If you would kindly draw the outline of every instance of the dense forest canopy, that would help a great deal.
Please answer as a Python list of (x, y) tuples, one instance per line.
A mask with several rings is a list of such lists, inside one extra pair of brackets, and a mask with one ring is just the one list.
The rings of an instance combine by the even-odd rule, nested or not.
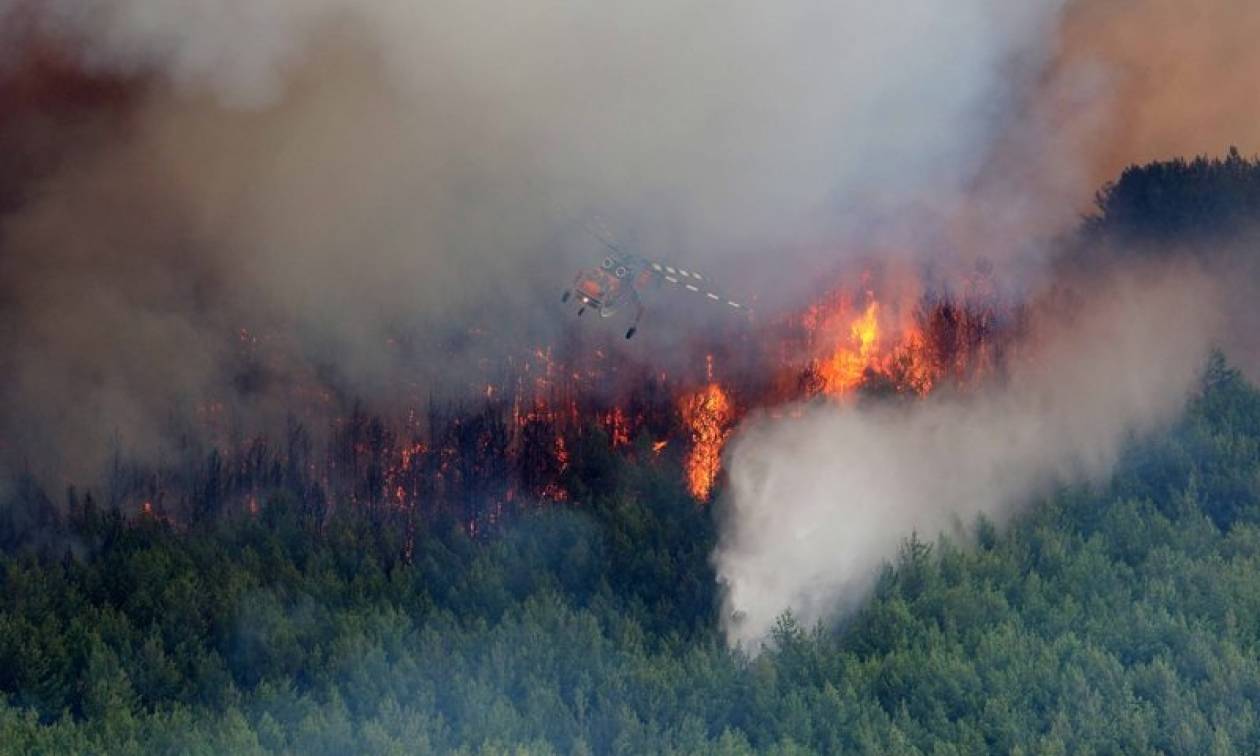
[(458, 526), (437, 524), (418, 539), (411, 561), (400, 560), (398, 535), (350, 512), (321, 528), (276, 496), (258, 514), (186, 533), (146, 516), (130, 521), (80, 498), (66, 515), (59, 543), (7, 552), (1, 563), (0, 684), (8, 699), (0, 719), (0, 743), (12, 751), (184, 750), (208, 752), (501, 751), (523, 744), (529, 752), (816, 751), (1064, 753), (1117, 747), (1185, 752), (1254, 752), (1259, 746), (1260, 644), (1260, 394), (1217, 358), (1185, 419), (1171, 433), (1131, 450), (1113, 482), (1100, 490), (1064, 490), (1003, 535), (984, 520), (975, 524), (976, 547), (908, 538), (899, 561), (887, 568), (870, 603), (843, 629), (804, 628), (785, 615), (776, 633), (776, 647), (753, 660), (727, 649), (715, 625), (716, 586), (706, 560), (714, 534), (711, 510), (697, 509), (669, 471), (606, 459), (582, 511), (549, 510), (522, 517), (485, 541), (471, 541)]
[[(1058, 491), (1006, 530), (979, 519), (965, 544), (908, 533), (899, 559), (886, 567), (869, 602), (841, 627), (805, 627), (785, 614), (768, 649), (754, 658), (728, 648), (718, 626), (719, 589), (711, 562), (721, 504), (700, 508), (686, 492), (674, 457), (614, 451), (593, 431), (573, 453), (565, 484), (578, 504), (519, 509), (474, 534), (449, 512), (400, 522), (385, 512), (344, 507), (315, 511), (282, 473), (254, 512), (203, 507), (195, 521), (175, 523), (152, 511), (126, 515), (88, 491), (52, 497), (28, 477), (10, 482), (0, 507), (0, 748), (7, 752), (428, 752), (633, 753), (682, 752), (1085, 753), (1105, 750), (1249, 754), (1260, 746), (1260, 394), (1219, 353), (1205, 366), (1200, 387), (1176, 427), (1129, 448), (1110, 482)], [(1174, 243), (1241, 231), (1260, 208), (1260, 165), (1232, 154), (1224, 160), (1177, 161), (1133, 168), (1103, 191), (1084, 235)], [(198, 496), (209, 500), (221, 489), (202, 483)]]
[(1221, 241), (1253, 228), (1260, 203), (1260, 162), (1253, 158), (1245, 158), (1232, 146), (1225, 158), (1197, 157), (1191, 160), (1179, 159), (1127, 167), (1117, 181), (1108, 184), (1096, 194), (1096, 212), (1086, 220), (1084, 235), (1088, 240), (1141, 241), (1167, 243)]

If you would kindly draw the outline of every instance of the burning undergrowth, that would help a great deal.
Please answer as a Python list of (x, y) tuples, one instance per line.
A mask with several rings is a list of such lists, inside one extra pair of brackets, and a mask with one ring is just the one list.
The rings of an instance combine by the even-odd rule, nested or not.
[(459, 399), (436, 397), (416, 380), (390, 386), (392, 407), (353, 397), (317, 371), (297, 372), (287, 362), (291, 345), (282, 337), (239, 330), (234, 334), (233, 385), (238, 392), (264, 392), (290, 409), (281, 431), (253, 432), (237, 423), (237, 397), (208, 398), (198, 403), (193, 423), (165, 464), (128, 464), (124, 454), (115, 454), (106, 489), (113, 504), (183, 522), (225, 511), (256, 511), (260, 502), (277, 490), (289, 491), (310, 510), (327, 513), (338, 507), (356, 507), (411, 522), (439, 515), (452, 515), (471, 533), (483, 531), (514, 511), (559, 503), (580, 506), (571, 493), (573, 453), (581, 444), (596, 444), (615, 454), (675, 467), (698, 504), (710, 502), (722, 478), (725, 447), (742, 418), (753, 411), (798, 415), (809, 404), (845, 405), (862, 401), (913, 401), (937, 391), (966, 391), (1000, 368), (1002, 354), (1017, 333), (1018, 309), (1000, 299), (987, 266), (959, 278), (956, 286), (925, 285), (905, 272), (872, 266), (845, 285), (826, 287), (809, 307), (771, 319), (733, 322), (719, 334), (693, 339), (694, 360), (670, 360), (677, 370), (624, 359), (577, 337), (559, 344), (512, 351), (486, 333), (469, 333), (488, 347), (478, 375), (467, 383)]

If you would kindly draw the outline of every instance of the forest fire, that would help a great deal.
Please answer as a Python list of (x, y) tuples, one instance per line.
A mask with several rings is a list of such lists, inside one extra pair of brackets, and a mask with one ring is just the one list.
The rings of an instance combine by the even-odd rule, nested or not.
[[(929, 320), (939, 307), (920, 302), (918, 309), (912, 311), (899, 301), (894, 307), (884, 306), (871, 288), (862, 292), (863, 306), (855, 307), (852, 298), (841, 292), (831, 294), (807, 310), (801, 321), (810, 342), (811, 357), (803, 390), (806, 397), (820, 395), (841, 401), (860, 389), (877, 387), (897, 394), (922, 395), (928, 393), (939, 379), (942, 370), (932, 364), (931, 354), (923, 335), (923, 325), (919, 320)], [(911, 316), (897, 314), (911, 311)]]
[[(797, 321), (804, 333), (806, 365), (789, 359), (785, 369), (801, 376), (790, 384), (795, 388), (783, 396), (752, 396), (751, 405), (763, 407), (820, 396), (832, 401), (849, 401), (861, 390), (918, 397), (927, 394), (954, 365), (934, 366), (922, 327), (910, 317), (894, 323), (887, 313), (908, 309), (883, 307), (874, 291), (867, 287), (861, 294), (862, 307), (854, 307), (854, 299), (842, 290), (834, 291), (809, 308)], [(680, 416), (687, 431), (689, 447), (684, 462), (688, 490), (698, 502), (708, 502), (721, 469), (723, 448), (739, 416), (727, 389), (713, 380), (713, 356), (706, 357), (707, 383), (702, 388), (684, 394), (678, 403)], [(921, 312), (927, 320), (941, 320), (937, 307), (922, 307)], [(956, 339), (955, 329), (939, 329), (942, 338)], [(956, 357), (957, 349), (942, 347), (938, 351)]]
[[(688, 491), (699, 504), (710, 501), (720, 490), (724, 448), (745, 413), (804, 401), (853, 402), (865, 397), (913, 399), (943, 385), (961, 386), (993, 361), (1005, 320), (989, 297), (924, 295), (916, 280), (896, 286), (879, 277), (861, 276), (858, 286), (832, 288), (806, 310), (754, 326), (729, 343), (706, 342), (700, 333), (689, 347), (707, 355), (697, 369), (634, 364), (578, 342), (514, 351), (481, 361), (482, 374), (471, 376), (465, 400), (438, 403), (413, 381), (405, 385), (404, 413), (374, 416), (311, 376), (284, 389), (296, 404), (287, 446), (277, 448), (258, 436), (242, 445), (231, 424), (230, 400), (205, 400), (202, 423), (214, 452), (202, 489), (211, 491), (210, 504), (250, 511), (277, 485), (302, 492), (327, 509), (343, 503), (412, 519), (449, 511), (473, 533), (499, 520), (507, 508), (562, 502), (583, 503), (570, 488), (571, 475), (592, 447), (662, 465), (678, 465)], [(286, 374), (284, 340), (251, 333), (250, 338), (235, 338), (255, 383), (268, 386), (267, 373)], [(138, 474), (113, 485), (125, 496), (162, 506), (164, 491), (179, 485), (170, 475)], [(327, 451), (315, 451), (319, 438), (327, 438)]]
[[(620, 454), (680, 465), (693, 498), (703, 503), (719, 492), (724, 446), (746, 412), (817, 399), (847, 403), (869, 394), (918, 397), (943, 384), (959, 384), (993, 361), (993, 305), (964, 281), (961, 297), (924, 295), (920, 270), (908, 271), (882, 264), (833, 272), (831, 289), (812, 292), (812, 305), (754, 323), (731, 344), (702, 328), (669, 345), (678, 353), (709, 356), (655, 365), (653, 353), (636, 362), (608, 346), (562, 336), (549, 343), (504, 343), (491, 322), (461, 328), (459, 349), (472, 342), (478, 358), (475, 374), (451, 369), (465, 385), (435, 388), (404, 368), (367, 390), (306, 359), (289, 326), (262, 318), (228, 329), (231, 384), (191, 398), (192, 409), (183, 470), (202, 470), (207, 503), (252, 508), (282, 482), (325, 504), (388, 508), (396, 512), (456, 509), (465, 523), (510, 503), (574, 501), (567, 479), (587, 441)], [(51, 50), (0, 82), (12, 102), (29, 108), (59, 101), (126, 105), (129, 82), (77, 77)], [(110, 472), (112, 496), (161, 512), (187, 475), (115, 466)], [(404, 331), (381, 334), (390, 361), (421, 351)], [(283, 416), (292, 425), (279, 443), (263, 436)]]

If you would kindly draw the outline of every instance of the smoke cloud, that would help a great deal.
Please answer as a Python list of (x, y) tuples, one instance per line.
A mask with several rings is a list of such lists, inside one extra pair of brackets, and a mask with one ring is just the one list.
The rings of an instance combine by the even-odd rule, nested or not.
[(1034, 315), (1028, 339), (1004, 380), (965, 396), (934, 395), (920, 402), (895, 406), (812, 406), (793, 419), (749, 419), (733, 441), (729, 457), (729, 487), (715, 564), (725, 591), (724, 624), (729, 641), (755, 652), (780, 614), (789, 609), (806, 624), (830, 620), (856, 607), (872, 588), (879, 569), (913, 531), (929, 541), (942, 533), (965, 539), (979, 514), (1000, 523), (1054, 486), (1098, 480), (1109, 471), (1124, 442), (1170, 421), (1181, 410), (1218, 328), (1217, 295), (1207, 276), (1183, 269), (1115, 274), (1104, 280), (1052, 292)]
[(1260, 73), (1260, 49), (1249, 43), (1260, 30), (1260, 6), (1217, 0), (1188, 4), (1170, 0), (1075, 0), (1067, 4), (1045, 44), (1044, 66), (1024, 78), (1028, 85), (1018, 90), (1011, 118), (1001, 119), (1001, 132), (991, 145), (984, 165), (968, 191), (935, 207), (946, 237), (961, 253), (1019, 262), (1036, 270), (1046, 263), (1045, 245), (1037, 243), (1074, 228), (1082, 212), (1091, 210), (1095, 192), (1129, 165), (1173, 158), (1223, 154), (1231, 144), (1247, 155), (1260, 150), (1260, 125), (1252, 83)]
[[(19, 209), (0, 220), (1, 358), (11, 377), (0, 390), (0, 419), (13, 444), (54, 468), (89, 473), (107, 446), (150, 457), (190, 434), (202, 402), (225, 409), (246, 434), (284, 412), (289, 386), (309, 378), (385, 402), (392, 395), (467, 391), (494, 343), (547, 343), (574, 326), (555, 302), (578, 264), (591, 264), (602, 252), (580, 226), (594, 215), (644, 252), (703, 271), (738, 298), (754, 297), (760, 306), (799, 301), (817, 270), (836, 264), (835, 240), (872, 232), (876, 220), (960, 192), (978, 169), (1023, 81), (1008, 74), (1011, 60), (1037, 59), (1061, 8), (1056, 1), (1016, 9), (995, 0), (921, 0), (901, 7), (794, 0), (784, 3), (649, 2), (608, 8), (557, 0), (515, 9), (483, 2), (132, 0), (46, 0), (0, 14), (61, 61), (93, 76), (122, 82), (129, 96), (26, 187)], [(646, 328), (634, 344), (609, 344), (622, 360), (668, 359), (674, 328)], [(280, 367), (240, 365), (241, 343), (288, 354)]]
[[(242, 434), (266, 427), (292, 407), (294, 386), (317, 384), (386, 404), (400, 396), (470, 392), (500, 344), (546, 344), (578, 331), (620, 361), (657, 363), (688, 359), (668, 313), (654, 308), (633, 344), (569, 318), (555, 301), (575, 269), (602, 254), (581, 226), (595, 216), (639, 250), (695, 268), (764, 312), (801, 302), (820, 278), (867, 249), (894, 250), (916, 262), (986, 257), (1045, 259), (1037, 240), (1070, 227), (1103, 176), (1128, 160), (1214, 147), (1218, 137), (1249, 147), (1253, 12), (1223, 0), (1197, 4), (1193, 24), (1175, 2), (920, 0), (896, 5), (800, 0), (773, 3), (645, 2), (613, 7), (554, 0), (513, 8), (477, 0), (408, 3), (395, 0), (0, 0), (0, 76), (25, 80), (22, 90), (40, 92), (30, 113), (0, 113), (6, 145), (40, 150), (36, 174), (0, 203), (0, 448), (76, 478), (92, 475), (108, 447), (152, 458), (193, 435), (204, 407), (222, 408)], [(120, 90), (71, 118), (48, 116), (40, 103), (84, 94), (29, 64), (47, 59)], [(1230, 55), (1213, 47), (1228, 32)], [(1175, 107), (1191, 93), (1197, 108)]]

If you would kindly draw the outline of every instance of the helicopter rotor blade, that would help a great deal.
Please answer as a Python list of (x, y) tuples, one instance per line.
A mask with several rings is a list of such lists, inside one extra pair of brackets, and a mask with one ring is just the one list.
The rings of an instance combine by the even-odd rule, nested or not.
[(618, 254), (624, 254), (624, 249), (614, 241), (613, 235), (600, 221), (599, 228), (589, 221), (584, 224), (585, 230), (602, 244), (610, 250)]

